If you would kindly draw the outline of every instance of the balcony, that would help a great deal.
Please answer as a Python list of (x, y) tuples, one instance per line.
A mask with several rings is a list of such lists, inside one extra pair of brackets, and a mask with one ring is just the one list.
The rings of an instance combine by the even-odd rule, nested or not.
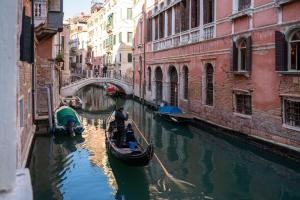
[[(35, 29), (36, 36), (39, 41), (42, 40), (44, 40), (51, 37), (57, 33), (58, 32), (62, 32), (63, 30), (63, 12), (62, 8), (63, 4), (62, 5), (62, 0), (52, 0), (50, 1), (49, 2), (47, 16), (47, 20), (43, 23), (39, 24)], [(45, 9), (47, 9), (47, 7), (42, 8)]]
[(167, 49), (173, 48), (185, 45), (199, 42), (214, 38), (215, 32), (215, 25), (213, 24), (207, 24), (202, 27), (183, 32), (160, 40), (156, 41), (153, 42), (153, 51), (157, 51)]
[(58, 11), (48, 11), (48, 17), (47, 21), (48, 25), (49, 28), (53, 28), (58, 30), (60, 33), (63, 29), (63, 13)]

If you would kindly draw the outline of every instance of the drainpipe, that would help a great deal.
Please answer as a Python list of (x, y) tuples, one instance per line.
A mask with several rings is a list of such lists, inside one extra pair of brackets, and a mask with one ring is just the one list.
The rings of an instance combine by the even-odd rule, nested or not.
[(31, 29), (32, 33), (31, 35), (32, 45), (31, 49), (32, 47), (32, 89), (31, 94), (32, 98), (32, 107), (31, 105), (32, 113), (32, 120), (34, 124), (35, 122), (35, 91), (36, 93), (35, 87), (36, 89), (35, 80), (35, 47), (35, 41), (34, 26), (35, 28), (34, 21), (34, 4), (35, 0), (33, 0), (32, 3), (32, 13), (31, 11), (32, 17), (32, 25)]
[(143, 81), (143, 104), (145, 104), (145, 97), (146, 89), (145, 91), (146, 87), (146, 79), (145, 74), (146, 76), (145, 72), (146, 66), (146, 36), (145, 32), (146, 28), (146, 14), (147, 0), (145, 0), (144, 8), (143, 10), (144, 26), (144, 31), (143, 36), (144, 36), (143, 40), (144, 38), (143, 47), (144, 61), (143, 72), (143, 76), (144, 80)]
[(133, 79), (132, 81), (133, 85), (133, 99), (135, 96), (135, 56), (133, 56)]

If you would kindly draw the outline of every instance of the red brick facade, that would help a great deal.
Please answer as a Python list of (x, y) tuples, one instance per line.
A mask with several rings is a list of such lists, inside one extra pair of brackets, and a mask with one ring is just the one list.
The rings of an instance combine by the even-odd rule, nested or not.
[[(287, 41), (300, 27), (300, 1), (287, 1), (288, 3), (281, 4), (282, 1), (264, 0), (252, 0), (249, 9), (234, 11), (239, 8), (234, 5), (240, 0), (224, 0), (221, 4), (218, 0), (213, 2), (215, 14), (213, 22), (207, 25), (202, 23), (204, 17), (200, 17), (200, 27), (176, 34), (152, 41), (145, 44), (146, 54), (143, 54), (143, 48), (135, 48), (134, 52), (135, 64), (135, 95), (143, 97), (150, 103), (159, 103), (156, 98), (157, 94), (155, 71), (158, 67), (162, 69), (163, 73), (162, 89), (163, 97), (162, 101), (170, 103), (173, 96), (171, 86), (177, 87), (175, 96), (178, 96), (178, 106), (187, 111), (195, 114), (202, 119), (249, 135), (255, 136), (275, 142), (300, 148), (300, 132), (297, 103), (285, 104), (294, 108), (292, 118), (294, 124), (286, 127), (285, 118), (292, 115), (285, 115), (284, 105), (285, 99), (290, 99), (294, 102), (298, 102), (300, 95), (300, 70), (278, 70), (277, 65), (285, 60), (280, 60), (277, 55), (279, 49), (275, 47), (279, 43), (275, 39), (277, 30), (286, 36)], [(166, 6), (165, 11), (159, 9), (155, 12), (155, 5), (149, 6), (148, 17), (154, 19), (159, 12), (166, 12), (177, 5)], [(184, 99), (184, 74), (182, 68), (188, 66), (188, 98)], [(178, 81), (174, 86), (170, 77), (170, 69), (173, 65), (177, 69)], [(207, 67), (209, 62), (213, 67), (213, 75), (212, 82), (207, 81)], [(213, 95), (212, 106), (206, 105), (207, 97)], [(242, 53), (241, 40), (245, 40), (245, 54)], [(151, 68), (151, 85), (149, 89), (149, 72), (147, 68)], [(139, 40), (138, 27), (135, 36), (135, 42)], [(157, 23), (153, 23), (154, 35), (157, 28)], [(238, 68), (234, 71), (235, 61)], [(214, 90), (208, 92), (211, 85)], [(146, 65), (144, 65), (144, 57), (146, 57)], [(151, 16), (151, 11), (157, 14)], [(290, 65), (288, 60), (285, 67)], [(243, 101), (238, 100), (241, 95)], [(173, 32), (179, 24), (175, 25)], [(249, 97), (250, 101), (243, 99)], [(200, 33), (196, 35), (198, 28)], [(244, 57), (247, 60), (243, 63)]]

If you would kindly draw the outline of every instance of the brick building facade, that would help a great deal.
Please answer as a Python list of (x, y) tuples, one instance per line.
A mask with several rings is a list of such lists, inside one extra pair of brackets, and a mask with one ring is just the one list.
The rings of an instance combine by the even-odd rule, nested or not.
[(134, 50), (135, 82), (135, 95), (145, 99), (148, 103), (157, 104), (164, 101), (169, 104), (178, 106), (184, 110), (192, 113), (204, 120), (255, 137), (296, 148), (300, 147), (300, 53), (300, 1), (262, 0), (225, 0), (221, 2), (213, 0), (187, 0), (181, 1), (172, 0), (168, 1), (136, 1), (135, 6), (143, 7), (143, 9), (136, 9), (135, 20), (140, 22), (136, 25)]
[(17, 127), (17, 168), (21, 168), (25, 167), (30, 147), (35, 129), (33, 121), (32, 108), (32, 99), (33, 81), (32, 83), (33, 57), (34, 52), (33, 49), (33, 42), (32, 1), (30, 0), (23, 0), (18, 7), (18, 14), (19, 16), (17, 22), (17, 45), (19, 53), (19, 58), (17, 64)]

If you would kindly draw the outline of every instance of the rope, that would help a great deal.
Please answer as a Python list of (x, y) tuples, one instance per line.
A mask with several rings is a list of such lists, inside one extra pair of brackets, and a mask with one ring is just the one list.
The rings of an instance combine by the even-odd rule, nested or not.
[[(180, 188), (185, 189), (185, 188), (182, 184), (182, 183), (188, 185), (192, 187), (195, 187), (195, 185), (186, 181), (175, 178), (172, 174), (170, 174), (166, 168), (158, 157), (156, 153), (154, 151), (154, 154), (153, 154), (156, 159), (163, 170), (163, 171), (167, 177), (168, 177), (177, 184)], [(149, 144), (149, 143), (145, 137), (142, 133), (142, 132), (138, 127), (136, 123), (132, 120), (131, 120), (132, 122), (135, 126), (139, 133), (145, 141), (147, 144), (148, 146)]]

